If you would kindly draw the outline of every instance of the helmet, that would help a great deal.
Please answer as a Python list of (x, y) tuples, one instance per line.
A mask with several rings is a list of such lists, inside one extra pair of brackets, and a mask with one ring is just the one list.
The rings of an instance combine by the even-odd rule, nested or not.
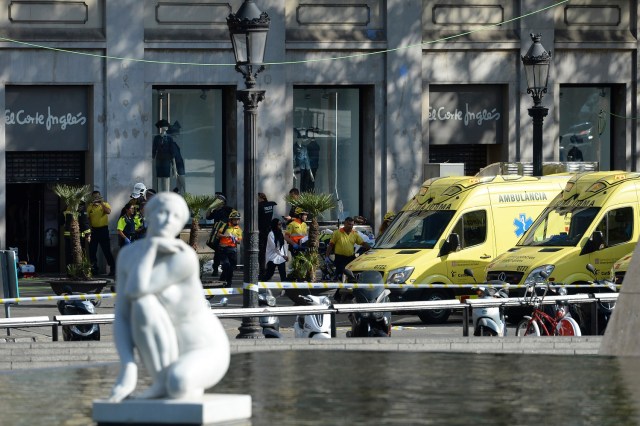
[(241, 217), (240, 213), (236, 210), (232, 210), (232, 211), (229, 216), (229, 219), (240, 219)]
[(297, 215), (308, 214), (308, 212), (303, 209), (304, 208), (298, 207), (295, 210), (295, 214)]
[(147, 189), (145, 185), (142, 183), (136, 183), (131, 194), (131, 198), (136, 198), (136, 199), (143, 195), (143, 198), (146, 194)]
[(392, 211), (388, 211), (384, 216), (383, 220), (385, 221), (389, 221), (394, 219), (395, 215), (396, 214)]

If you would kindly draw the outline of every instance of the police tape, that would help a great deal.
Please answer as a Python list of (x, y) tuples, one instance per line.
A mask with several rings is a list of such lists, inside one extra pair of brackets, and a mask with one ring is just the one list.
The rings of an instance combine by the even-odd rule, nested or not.
[(204, 292), (205, 296), (226, 295), (238, 295), (243, 294), (243, 289), (241, 288), (223, 288), (211, 289), (207, 288), (209, 289), (204, 289)]
[[(58, 301), (63, 300), (67, 301), (80, 300), (100, 300), (114, 298), (116, 297), (116, 293), (89, 293), (87, 294), (53, 296), (37, 296), (29, 297), (7, 298), (0, 298), (0, 304), (16, 304), (28, 302), (37, 302)], [(202, 293), (206, 296), (243, 294), (243, 289), (239, 288), (220, 288), (218, 289), (204, 289)]]
[(115, 297), (116, 293), (103, 293), (105, 294), (97, 293), (89, 293), (87, 294), (70, 295), (52, 296), (39, 296), (29, 297), (7, 298), (0, 298), (0, 304), (15, 304), (27, 302), (57, 301), (62, 300), (68, 301), (77, 300), (91, 300), (95, 299), (98, 300), (107, 299)]

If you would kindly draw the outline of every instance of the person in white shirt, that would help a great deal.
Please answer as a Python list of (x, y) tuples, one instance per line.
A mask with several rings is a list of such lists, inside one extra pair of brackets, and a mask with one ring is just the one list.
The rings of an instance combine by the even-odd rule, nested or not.
[(286, 263), (288, 260), (288, 255), (287, 244), (283, 236), (280, 219), (272, 219), (270, 226), (271, 230), (268, 235), (267, 240), (265, 256), (266, 264), (265, 271), (261, 281), (269, 281), (274, 274), (277, 266), (281, 281), (286, 280)]

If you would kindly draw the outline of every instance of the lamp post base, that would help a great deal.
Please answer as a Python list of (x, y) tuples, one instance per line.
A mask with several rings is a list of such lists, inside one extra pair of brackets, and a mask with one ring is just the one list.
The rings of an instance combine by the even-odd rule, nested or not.
[(538, 105), (528, 109), (529, 114), (533, 120), (533, 176), (543, 176), (543, 123), (544, 117), (546, 117), (548, 113), (548, 109)]
[(239, 329), (239, 333), (236, 337), (236, 339), (261, 339), (265, 337), (262, 333), (262, 330), (258, 323), (249, 319), (249, 321), (244, 321), (248, 318), (243, 318), (243, 322)]

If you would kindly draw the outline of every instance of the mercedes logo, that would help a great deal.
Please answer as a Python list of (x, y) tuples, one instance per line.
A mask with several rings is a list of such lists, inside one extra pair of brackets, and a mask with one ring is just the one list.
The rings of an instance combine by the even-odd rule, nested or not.
[(506, 274), (505, 272), (501, 272), (498, 276), (498, 279), (503, 282), (506, 282)]

